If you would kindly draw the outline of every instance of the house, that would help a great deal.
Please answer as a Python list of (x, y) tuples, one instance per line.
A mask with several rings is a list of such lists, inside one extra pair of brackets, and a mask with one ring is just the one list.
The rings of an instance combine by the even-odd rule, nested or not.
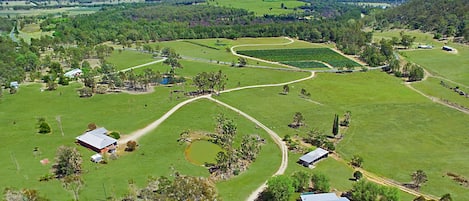
[(300, 158), (298, 162), (299, 163), (306, 167), (313, 164), (315, 162), (319, 161), (320, 159), (327, 158), (329, 152), (321, 148), (318, 148), (300, 157)]
[(451, 47), (447, 46), (443, 46), (442, 49), (442, 50), (449, 51), (455, 51), (455, 49)]
[(77, 142), (83, 146), (92, 149), (93, 151), (100, 152), (107, 151), (111, 152), (114, 151), (117, 145), (117, 140), (108, 136), (107, 135), (108, 131), (104, 128), (103, 127), (90, 131), (89, 131), (80, 136), (76, 137)]
[(10, 88), (13, 88), (18, 89), (19, 87), (19, 83), (16, 81), (12, 81), (14, 82), (10, 82)]
[(64, 74), (65, 77), (69, 78), (73, 78), (78, 77), (83, 73), (81, 69), (74, 69), (70, 71), (69, 71)]
[(100, 154), (98, 153), (91, 156), (91, 161), (97, 163), (101, 162), (103, 158), (104, 157)]
[(339, 197), (334, 193), (323, 193), (319, 194), (309, 193), (305, 193), (300, 195), (301, 201), (350, 201), (348, 198), (344, 197)]

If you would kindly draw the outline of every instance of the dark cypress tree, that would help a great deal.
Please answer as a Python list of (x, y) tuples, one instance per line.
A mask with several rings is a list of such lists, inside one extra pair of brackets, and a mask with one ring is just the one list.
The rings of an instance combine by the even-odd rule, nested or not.
[(339, 115), (335, 114), (333, 126), (332, 131), (333, 135), (336, 136), (339, 132), (339, 123), (338, 116)]

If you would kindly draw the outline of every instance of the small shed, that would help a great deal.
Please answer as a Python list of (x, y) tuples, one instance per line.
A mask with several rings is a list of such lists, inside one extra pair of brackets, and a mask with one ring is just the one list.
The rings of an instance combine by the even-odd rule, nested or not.
[(91, 156), (91, 161), (96, 163), (100, 163), (98, 162), (102, 161), (103, 157), (101, 154), (98, 153)]
[(321, 148), (318, 148), (300, 157), (299, 161), (297, 162), (299, 163), (306, 167), (324, 158), (327, 158), (329, 152), (328, 151)]
[(65, 77), (70, 78), (74, 78), (79, 76), (83, 73), (81, 69), (74, 69), (70, 71), (69, 71), (64, 74)]
[(418, 45), (418, 48), (421, 49), (431, 49), (434, 47), (430, 45)]
[(442, 50), (449, 51), (455, 51), (455, 49), (451, 47), (447, 46), (443, 46), (442, 49)]
[(339, 197), (334, 193), (323, 193), (319, 194), (309, 193), (304, 193), (300, 195), (301, 201), (350, 201), (348, 198), (344, 197)]
[(10, 88), (13, 88), (18, 89), (19, 87), (19, 83), (16, 81), (12, 81), (14, 82), (10, 82)]

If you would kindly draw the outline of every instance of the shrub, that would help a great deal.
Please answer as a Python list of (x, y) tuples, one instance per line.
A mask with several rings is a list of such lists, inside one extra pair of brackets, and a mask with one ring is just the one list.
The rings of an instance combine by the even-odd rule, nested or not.
[(46, 134), (51, 132), (51, 129), (48, 123), (44, 121), (42, 122), (41, 122), (39, 126), (39, 130), (38, 132), (42, 134)]
[(115, 131), (114, 131), (110, 133), (109, 136), (115, 139), (120, 139), (120, 135), (119, 132)]
[(136, 141), (131, 141), (133, 140), (129, 141), (126, 143), (126, 146), (125, 151), (131, 152), (135, 150), (137, 146), (138, 146)]

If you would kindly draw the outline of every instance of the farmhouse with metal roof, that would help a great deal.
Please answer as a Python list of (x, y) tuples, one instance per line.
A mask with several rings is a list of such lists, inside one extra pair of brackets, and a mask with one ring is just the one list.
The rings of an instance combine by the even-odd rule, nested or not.
[(110, 150), (114, 149), (117, 144), (117, 140), (108, 136), (107, 135), (108, 131), (104, 128), (102, 127), (91, 131), (89, 131), (80, 136), (76, 137), (77, 142), (80, 144), (97, 152), (101, 152), (108, 149)]

